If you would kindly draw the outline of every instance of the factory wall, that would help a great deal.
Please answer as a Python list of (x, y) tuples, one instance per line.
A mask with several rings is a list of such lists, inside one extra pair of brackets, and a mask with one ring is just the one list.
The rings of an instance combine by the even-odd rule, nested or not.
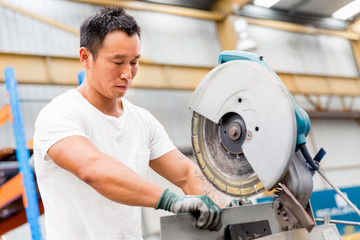
[[(172, 64), (191, 66), (215, 66), (217, 62), (217, 55), (221, 50), (217, 37), (216, 22), (209, 20), (205, 20), (148, 11), (126, 10), (127, 12), (135, 17), (142, 29), (141, 44), (141, 51), (142, 57), (157, 63)], [(33, 19), (5, 8), (0, 8), (0, 52), (41, 55), (49, 56), (78, 57), (79, 39), (77, 35), (53, 27), (48, 24)], [(73, 28), (74, 30), (78, 30), (83, 20), (101, 8), (100, 6), (61, 0), (59, 1), (37, 0), (30, 1), (22, 0), (15, 1), (7, 0), (3, 0), (13, 5)], [(214, 41), (206, 41), (209, 39), (214, 39)]]
[[(249, 38), (256, 44), (249, 50), (264, 56), (265, 61), (276, 71), (284, 72), (344, 77), (358, 77), (359, 74), (349, 41), (339, 37), (294, 33), (257, 26), (248, 26), (246, 30)], [(217, 64), (217, 55), (222, 50), (217, 35), (216, 23), (214, 21), (189, 18), (158, 13), (129, 10), (128, 12), (136, 17), (142, 27), (142, 55), (155, 63), (213, 67)], [(321, 164), (324, 171), (338, 187), (360, 186), (360, 147), (360, 127), (359, 120), (354, 118), (314, 118), (308, 140), (309, 152), (314, 156), (321, 146), (328, 152)], [(78, 47), (78, 36), (72, 34), (0, 7), (0, 52), (19, 54), (31, 54), (49, 56), (77, 57)], [(129, 91), (126, 97), (132, 102), (149, 110), (164, 126), (170, 137), (178, 148), (193, 159), (190, 135), (191, 123), (191, 112), (187, 107), (193, 90), (166, 90), (137, 88)], [(64, 1), (32, 0), (34, 1), (21, 0), (17, 1), (3, 0), (41, 15), (78, 29), (82, 19), (99, 9), (99, 6)], [(34, 122), (39, 111), (55, 96), (75, 86), (75, 84), (66, 86), (23, 84), (18, 85), (27, 139), (30, 139), (34, 132)], [(144, 239), (159, 239), (160, 224), (159, 217), (170, 213), (143, 208), (143, 225)], [(0, 127), (0, 147), (16, 147), (10, 122)], [(343, 111), (343, 99), (338, 96), (321, 96), (323, 103), (328, 103), (330, 111)], [(30, 239), (29, 230), (25, 227), (7, 234), (2, 240)], [(181, 192), (150, 170), (148, 179), (179, 193)], [(303, 95), (295, 95), (295, 99), (303, 109), (312, 111), (316, 110)], [(330, 189), (330, 187), (316, 174), (314, 178), (314, 190)], [(345, 98), (346, 103), (353, 101), (352, 111), (360, 111), (360, 98), (356, 96), (352, 98)], [(0, 84), (0, 107), (7, 103), (5, 84)]]
[[(360, 124), (359, 120), (351, 119), (314, 119), (312, 122), (312, 130), (309, 139), (309, 145), (312, 146), (312, 152), (315, 154), (322, 146), (327, 152), (321, 164), (321, 168), (337, 187), (345, 187), (360, 186), (360, 163), (359, 159), (360, 153)], [(314, 190), (332, 189), (317, 173), (314, 177)]]
[(297, 74), (305, 74), (326, 76), (349, 77), (357, 77), (359, 73), (357, 67), (352, 50), (350, 40), (336, 36), (308, 34), (284, 31), (261, 26), (249, 25), (248, 30), (248, 37), (254, 41), (256, 45), (253, 52), (263, 56), (268, 65), (277, 72), (283, 72)]

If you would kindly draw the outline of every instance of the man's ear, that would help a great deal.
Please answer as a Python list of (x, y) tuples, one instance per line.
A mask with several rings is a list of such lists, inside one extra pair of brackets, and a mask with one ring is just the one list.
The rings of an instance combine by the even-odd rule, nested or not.
[(90, 65), (90, 60), (92, 57), (92, 55), (88, 49), (84, 47), (81, 47), (79, 52), (80, 56), (80, 60), (82, 64), (85, 69), (88, 69)]

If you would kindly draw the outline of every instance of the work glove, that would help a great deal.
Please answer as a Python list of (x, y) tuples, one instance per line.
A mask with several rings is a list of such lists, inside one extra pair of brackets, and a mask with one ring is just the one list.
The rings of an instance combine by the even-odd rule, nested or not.
[(251, 200), (246, 198), (242, 198), (244, 199), (234, 199), (229, 202), (225, 207), (226, 208), (240, 206), (246, 205), (253, 204)]
[(190, 196), (191, 195), (183, 196), (179, 196), (172, 192), (168, 189), (165, 189), (161, 195), (155, 209), (161, 209), (172, 212), (176, 214), (181, 213), (193, 213), (197, 218), (196, 226), (200, 228), (207, 229), (214, 231), (220, 230), (222, 226), (221, 215), (222, 211), (220, 207), (211, 200), (208, 196), (204, 195)]

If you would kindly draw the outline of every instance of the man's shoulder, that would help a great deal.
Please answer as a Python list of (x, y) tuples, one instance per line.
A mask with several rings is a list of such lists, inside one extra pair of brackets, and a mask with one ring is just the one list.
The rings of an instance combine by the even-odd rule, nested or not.
[(79, 98), (80, 94), (77, 90), (73, 89), (70, 89), (62, 93), (54, 98), (48, 103), (46, 107), (52, 107), (54, 106), (59, 107), (63, 106), (70, 107), (76, 107), (80, 102), (81, 98), (80, 97)]
[(50, 116), (54, 116), (58, 115), (64, 111), (71, 112), (69, 111), (76, 112), (81, 109), (78, 105), (79, 100), (77, 98), (77, 94), (75, 89), (70, 89), (51, 100), (40, 112), (38, 116), (38, 118), (44, 117), (47, 118)]
[(55, 104), (70, 104), (79, 101), (79, 99), (80, 93), (75, 89), (70, 89), (66, 91), (55, 97), (50, 103)]

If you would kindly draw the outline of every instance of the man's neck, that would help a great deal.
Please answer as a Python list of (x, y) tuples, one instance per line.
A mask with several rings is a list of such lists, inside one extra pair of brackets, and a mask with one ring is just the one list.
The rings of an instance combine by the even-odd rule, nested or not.
[(87, 83), (84, 83), (78, 87), (77, 88), (77, 89), (80, 93), (87, 101), (104, 114), (115, 117), (119, 117), (122, 115), (123, 111), (123, 106), (121, 98), (110, 99), (105, 97), (99, 93), (95, 91), (90, 89), (86, 84)]

